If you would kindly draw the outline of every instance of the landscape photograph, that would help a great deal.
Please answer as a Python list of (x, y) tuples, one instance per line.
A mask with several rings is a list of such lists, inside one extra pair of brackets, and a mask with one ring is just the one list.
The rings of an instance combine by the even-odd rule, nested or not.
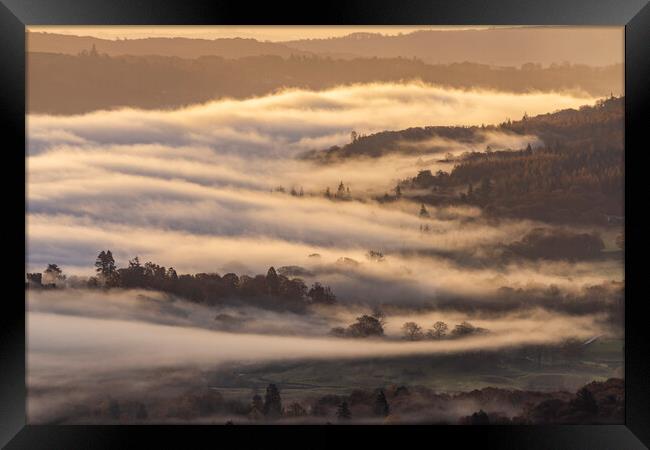
[(26, 230), (25, 283), (27, 424), (384, 425), (624, 424), (624, 292), (625, 288), (624, 183), (624, 27), (473, 26), (28, 26), (26, 30)]

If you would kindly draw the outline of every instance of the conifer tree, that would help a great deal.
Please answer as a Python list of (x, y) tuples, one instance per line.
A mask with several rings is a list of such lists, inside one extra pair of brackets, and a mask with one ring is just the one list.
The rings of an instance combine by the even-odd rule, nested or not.
[(373, 409), (376, 416), (388, 416), (390, 409), (383, 390), (380, 389), (376, 397), (374, 407)]
[(282, 409), (280, 393), (276, 385), (274, 384), (269, 384), (266, 390), (265, 400), (263, 407), (263, 412), (266, 417), (273, 418), (279, 418), (282, 414)]
[(351, 413), (348, 406), (347, 402), (344, 401), (338, 406), (336, 415), (339, 420), (349, 420), (351, 417)]

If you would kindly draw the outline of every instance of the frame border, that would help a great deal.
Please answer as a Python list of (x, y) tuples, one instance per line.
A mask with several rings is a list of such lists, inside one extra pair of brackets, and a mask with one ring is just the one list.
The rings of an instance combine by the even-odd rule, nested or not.
[[(467, 0), (462, 3), (438, 0), (374, 0), (372, 4), (358, 0), (340, 0), (325, 2), (312, 9), (288, 3), (269, 2), (253, 6), (228, 0), (213, 1), (199, 0), (189, 1), (123, 0), (0, 0), (0, 28), (3, 68), (0, 72), (0, 104), (6, 152), (4, 159), (9, 168), (2, 178), (9, 181), (6, 191), (12, 193), (11, 222), (16, 225), (7, 241), (14, 245), (4, 273), (10, 277), (12, 290), (5, 295), (5, 311), (0, 316), (0, 361), (0, 444), (9, 448), (111, 448), (159, 440), (168, 446), (194, 444), (197, 436), (217, 444), (227, 435), (235, 437), (242, 446), (278, 439), (283, 444), (310, 442), (319, 446), (338, 446), (348, 431), (368, 428), (365, 437), (382, 443), (387, 438), (402, 441), (405, 427), (411, 439), (433, 440), (442, 435), (464, 445), (472, 443), (505, 448), (638, 449), (650, 445), (650, 365), (644, 335), (648, 322), (643, 312), (639, 272), (629, 263), (642, 248), (640, 227), (631, 226), (642, 217), (632, 206), (632, 198), (642, 199), (632, 186), (633, 180), (640, 180), (643, 165), (625, 162), (626, 242), (635, 242), (626, 246), (625, 399), (625, 425), (492, 426), (485, 427), (421, 426), (382, 427), (293, 427), (257, 426), (254, 433), (245, 433), (246, 427), (164, 426), (44, 426), (26, 425), (25, 338), (25, 306), (15, 299), (25, 295), (19, 266), (8, 262), (21, 260), (26, 246), (25, 221), (25, 156), (14, 150), (25, 145), (25, 25), (166, 25), (173, 24), (206, 25), (246, 24), (253, 25), (379, 24), (410, 25), (606, 25), (625, 26), (625, 154), (637, 160), (644, 139), (642, 118), (650, 116), (647, 83), (650, 78), (650, 6), (647, 0), (549, 0), (545, 2), (508, 0)], [(295, 431), (319, 434), (319, 441), (296, 439)]]

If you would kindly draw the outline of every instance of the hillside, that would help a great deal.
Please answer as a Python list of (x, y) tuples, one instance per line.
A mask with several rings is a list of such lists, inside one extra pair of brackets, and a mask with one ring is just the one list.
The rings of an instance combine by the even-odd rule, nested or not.
[[(451, 172), (423, 170), (398, 184), (400, 193), (395, 195), (386, 194), (380, 201), (393, 201), (402, 197), (426, 204), (467, 204), (480, 206), (486, 211), (497, 216), (509, 216), (564, 223), (574, 222), (606, 225), (613, 221), (619, 224), (623, 215), (624, 163), (624, 97), (600, 101), (594, 106), (584, 106), (578, 110), (570, 109), (487, 127), (437, 127), (415, 128), (393, 132), (384, 132), (360, 138), (342, 147), (333, 147), (327, 150), (309, 153), (303, 156), (325, 164), (359, 157), (378, 157), (390, 153), (412, 154), (444, 151), (444, 147), (436, 148), (436, 144), (415, 146), (406, 144), (433, 142), (440, 138), (471, 144), (484, 151), (468, 152), (456, 158)], [(533, 150), (529, 147), (494, 151), (485, 148), (485, 135), (497, 132), (517, 136), (536, 136), (543, 144)]]
[[(96, 396), (90, 406), (73, 399), (60, 409), (52, 422), (60, 424), (187, 423), (193, 420), (208, 424), (308, 424), (317, 425), (337, 423), (362, 424), (430, 424), (489, 425), (607, 424), (620, 424), (624, 422), (624, 379), (610, 378), (605, 381), (592, 382), (573, 392), (562, 391), (550, 392), (489, 387), (451, 394), (437, 392), (433, 389), (418, 385), (391, 384), (376, 388), (355, 388), (336, 393), (318, 392), (302, 384), (297, 388), (285, 382), (269, 385), (276, 388), (278, 401), (284, 406), (274, 418), (262, 415), (262, 399), (258, 392), (262, 392), (268, 379), (263, 376), (257, 389), (232, 389), (210, 386), (197, 382), (163, 386), (174, 394), (165, 397), (156, 395), (129, 397), (117, 394)], [(384, 411), (377, 410), (378, 396), (386, 406)], [(346, 404), (347, 414), (341, 415), (341, 403)]]
[(528, 120), (502, 124), (500, 128), (511, 132), (538, 135), (544, 143), (541, 148), (470, 154), (457, 163), (449, 174), (420, 172), (417, 176), (403, 183), (407, 186), (428, 189), (432, 192), (417, 199), (430, 203), (446, 202), (477, 205), (492, 215), (535, 219), (548, 222), (611, 225), (620, 226), (624, 215), (624, 141), (623, 98), (612, 98), (595, 106), (544, 115)]
[(234, 38), (222, 38), (214, 40), (176, 37), (111, 40), (87, 36), (79, 36), (39, 32), (27, 32), (27, 51), (76, 55), (84, 51), (89, 52), (94, 46), (97, 52), (111, 56), (131, 55), (135, 56), (152, 55), (178, 57), (193, 59), (203, 56), (218, 56), (226, 58), (237, 58), (253, 56), (272, 55), (287, 57), (293, 55), (304, 55), (312, 53), (292, 48), (280, 43), (261, 42), (254, 39)]
[(291, 87), (318, 90), (346, 84), (374, 82), (400, 82), (410, 80), (421, 80), (428, 83), (456, 88), (485, 88), (518, 93), (531, 91), (580, 90), (595, 96), (603, 96), (622, 91), (622, 66), (593, 67), (570, 65), (547, 68), (528, 66), (524, 68), (500, 68), (477, 64), (428, 65), (418, 60), (399, 58), (366, 58), (346, 60), (321, 57), (289, 56), (253, 56), (231, 59), (214, 56), (204, 56), (193, 59), (167, 56), (107, 56), (99, 46), (97, 55), (89, 52), (77, 55), (30, 52), (27, 56), (28, 111), (32, 113), (71, 114), (122, 107), (149, 108), (172, 108), (226, 97), (243, 98), (268, 94), (283, 88)]
[(448, 63), (469, 61), (486, 64), (516, 66), (531, 62), (546, 65), (570, 60), (574, 63), (600, 66), (617, 62), (622, 63), (622, 52), (624, 35), (622, 28), (611, 28), (607, 30), (591, 28), (536, 27), (524, 28), (511, 27), (476, 30), (424, 30), (411, 33), (389, 36), (376, 33), (354, 33), (347, 36), (324, 39), (307, 39), (284, 42), (290, 47), (316, 53), (346, 53), (366, 57), (394, 57), (398, 56), (419, 58), (429, 63)]
[[(583, 106), (579, 110), (568, 109), (512, 121), (508, 120), (497, 126), (477, 126), (467, 127), (439, 126), (417, 127), (396, 131), (385, 131), (361, 137), (343, 146), (334, 146), (325, 150), (310, 151), (304, 155), (305, 158), (318, 160), (324, 163), (359, 157), (379, 157), (390, 153), (411, 154), (426, 154), (445, 151), (445, 140), (472, 145), (485, 151), (486, 133), (497, 132), (518, 136), (531, 135), (540, 138), (546, 146), (559, 145), (574, 145), (593, 142), (601, 145), (606, 144), (622, 150), (623, 142), (623, 115), (624, 97), (604, 101), (595, 106)], [(465, 157), (475, 159), (480, 155), (476, 153)]]
[(397, 35), (384, 35), (377, 33), (359, 32), (340, 37), (321, 39), (305, 39), (282, 42), (271, 42), (240, 38), (201, 39), (180, 37), (121, 39), (114, 40), (83, 36), (27, 31), (28, 52), (43, 52), (75, 55), (85, 50), (89, 51), (94, 45), (99, 52), (112, 56), (125, 55), (153, 55), (195, 58), (202, 56), (219, 56), (227, 58), (235, 58), (265, 55), (287, 56), (308, 54), (341, 58), (417, 58), (432, 64), (444, 64), (468, 62), (504, 66), (520, 66), (527, 63), (548, 64), (561, 64), (565, 61), (594, 66), (602, 66), (622, 62), (623, 28), (598, 29), (592, 28), (532, 27), (524, 28), (512, 27), (508, 28), (440, 30), (423, 30)]

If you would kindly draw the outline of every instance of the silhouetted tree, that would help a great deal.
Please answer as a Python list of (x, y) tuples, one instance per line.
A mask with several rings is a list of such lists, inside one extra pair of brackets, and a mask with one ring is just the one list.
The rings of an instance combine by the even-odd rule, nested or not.
[[(324, 286), (316, 281), (309, 291), (301, 278), (290, 278), (286, 275), (278, 274), (274, 267), (270, 267), (266, 275), (257, 275), (253, 277), (242, 275), (241, 280), (235, 273), (228, 273), (222, 276), (216, 273), (178, 274), (173, 267), (166, 268), (150, 261), (142, 265), (137, 256), (130, 261), (127, 267), (117, 269), (110, 251), (100, 251), (95, 264), (97, 277), (89, 278), (85, 284), (89, 288), (106, 287), (144, 288), (158, 290), (175, 294), (192, 301), (214, 305), (218, 303), (244, 300), (263, 307), (297, 312), (302, 311), (311, 303), (332, 304), (336, 302), (336, 297), (330, 287)], [(40, 286), (31, 275), (27, 273), (26, 288)], [(56, 274), (60, 269), (54, 265), (47, 271)], [(277, 301), (267, 302), (269, 294)]]
[(232, 293), (236, 290), (239, 285), (239, 277), (234, 273), (226, 273), (222, 278), (222, 283), (227, 293)]
[(451, 333), (454, 337), (462, 337), (487, 331), (488, 330), (482, 329), (484, 328), (476, 327), (467, 321), (463, 321), (462, 323), (456, 325), (454, 329)]
[(249, 419), (254, 420), (261, 420), (265, 414), (263, 412), (264, 408), (264, 404), (262, 399), (260, 395), (255, 394), (252, 399), (250, 411), (248, 415)]
[(122, 268), (117, 270), (119, 277), (121, 287), (145, 287), (145, 273), (144, 268), (141, 264), (137, 256), (130, 260), (127, 268)]
[(308, 292), (307, 295), (313, 303), (322, 304), (334, 304), (336, 301), (336, 297), (333, 293), (330, 288), (326, 286), (322, 286), (319, 282), (316, 282)]
[(417, 323), (413, 322), (407, 322), (403, 324), (402, 329), (404, 335), (406, 339), (411, 340), (418, 340), (422, 339), (423, 335), (422, 329)]
[(48, 264), (47, 268), (44, 270), (42, 279), (43, 283), (48, 284), (55, 284), (63, 282), (66, 278), (63, 274), (62, 269), (56, 264)]
[(44, 272), (55, 277), (59, 277), (62, 273), (62, 269), (56, 264), (48, 264), (48, 265)]
[(255, 394), (252, 399), (251, 406), (252, 408), (256, 408), (262, 411), (264, 406), (264, 403), (261, 396), (259, 394)]
[(339, 420), (349, 420), (351, 417), (351, 413), (348, 406), (347, 402), (344, 401), (338, 406), (336, 415)]
[(42, 278), (43, 274), (41, 273), (28, 273), (27, 272), (26, 277), (28, 284), (37, 287), (41, 287), (43, 283), (42, 282)]
[(282, 413), (282, 409), (280, 393), (276, 385), (274, 384), (269, 384), (266, 390), (265, 401), (264, 400), (263, 411), (264, 415), (269, 418), (276, 418), (280, 417)]
[(384, 255), (382, 252), (378, 251), (370, 250), (366, 255), (368, 259), (378, 261), (383, 261), (384, 259)]
[(377, 320), (382, 327), (386, 327), (386, 315), (382, 309), (378, 306), (374, 306), (371, 316)]
[(596, 401), (591, 391), (587, 387), (583, 387), (577, 392), (576, 397), (571, 403), (574, 407), (580, 410), (590, 414), (598, 414), (598, 406)]
[(445, 323), (441, 321), (437, 321), (433, 326), (432, 328), (427, 334), (428, 337), (434, 339), (440, 339), (444, 337), (445, 336), (448, 329), (448, 325)]
[(288, 407), (285, 412), (288, 417), (300, 417), (304, 416), (308, 413), (307, 412), (303, 406), (299, 403), (295, 402), (292, 402)]
[(99, 288), (99, 281), (96, 276), (95, 278), (93, 275), (93, 277), (89, 277), (86, 284), (89, 289)]
[(178, 280), (178, 276), (177, 273), (173, 267), (169, 267), (168, 271), (167, 269), (167, 275), (166, 273), (167, 278), (173, 281), (174, 281)]
[(468, 423), (471, 425), (489, 425), (490, 421), (489, 420), (489, 416), (482, 409), (477, 412), (473, 413), (469, 418)]
[(389, 405), (385, 396), (384, 392), (381, 388), (377, 393), (374, 404), (373, 411), (375, 415), (384, 417), (389, 415), (390, 410)]
[(307, 293), (307, 288), (303, 280), (299, 278), (289, 279), (282, 276), (280, 284), (280, 295), (284, 298), (301, 303), (304, 301)]
[(384, 332), (383, 326), (377, 318), (368, 315), (357, 317), (356, 322), (348, 327), (347, 334), (353, 337), (383, 336)]
[(276, 295), (279, 293), (280, 285), (280, 280), (274, 267), (270, 267), (267, 272), (266, 278), (266, 282), (268, 293), (272, 295)]
[(329, 334), (333, 336), (339, 337), (343, 337), (346, 336), (347, 332), (347, 331), (345, 328), (341, 327), (335, 327), (331, 329)]
[(117, 270), (113, 256), (111, 250), (101, 251), (99, 254), (95, 263), (96, 271), (98, 274), (99, 278), (103, 281), (104, 285), (109, 287), (116, 284), (116, 280)]
[(340, 199), (344, 198), (345, 196), (346, 190), (345, 192), (345, 187), (342, 181), (341, 181), (339, 185), (337, 190), (336, 197)]

